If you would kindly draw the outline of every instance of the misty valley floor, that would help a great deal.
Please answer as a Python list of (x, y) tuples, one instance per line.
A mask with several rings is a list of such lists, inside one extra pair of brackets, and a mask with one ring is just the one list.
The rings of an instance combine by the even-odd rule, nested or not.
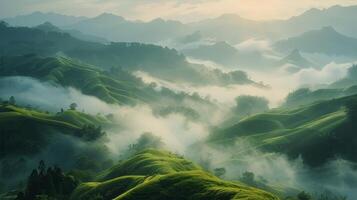
[[(52, 12), (36, 12), (35, 8), (41, 11), (55, 11), (48, 8), (48, 2), (42, 1), (33, 2), (33, 7), (19, 1), (0, 2), (0, 16), (13, 10), (9, 5), (28, 10), (35, 13), (15, 16), (20, 10), (0, 20), (0, 199), (9, 200), (247, 200), (353, 200), (357, 198), (357, 64), (357, 28), (353, 25), (357, 16), (357, 6), (343, 3), (324, 9), (313, 8), (293, 17), (280, 20), (250, 20), (235, 14), (224, 14), (215, 18), (212, 13), (223, 12), (220, 5), (227, 5), (228, 0), (217, 1), (181, 2), (172, 1), (177, 6), (168, 8), (169, 13), (175, 13), (184, 6), (190, 6), (178, 12), (189, 18), (191, 9), (201, 9), (208, 5), (217, 5), (210, 15), (200, 15), (194, 23), (167, 19), (165, 12), (149, 9), (153, 13), (164, 17), (148, 21), (134, 20), (113, 14), (104, 13), (94, 17), (65, 15)], [(98, 2), (91, 4), (99, 12), (127, 0), (113, 2)], [(297, 5), (290, 2), (278, 3), (271, 0), (272, 5), (288, 5), (289, 9)], [(150, 6), (145, 1), (129, 3), (133, 5)], [(90, 8), (75, 7), (79, 14)], [(59, 8), (69, 3), (64, 0), (61, 5), (56, 4)], [(170, 3), (160, 1), (160, 5), (170, 6)], [(252, 4), (242, 2), (242, 7)], [(157, 0), (150, 3), (156, 6)], [(65, 13), (72, 12), (64, 8)]]

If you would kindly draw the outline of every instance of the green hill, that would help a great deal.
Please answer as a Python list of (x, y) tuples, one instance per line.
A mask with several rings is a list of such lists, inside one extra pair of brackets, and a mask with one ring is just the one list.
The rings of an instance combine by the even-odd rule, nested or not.
[(313, 103), (314, 102), (325, 100), (330, 100), (335, 98), (339, 98), (347, 96), (349, 96), (357, 94), (357, 85), (352, 85), (354, 86), (350, 86), (343, 88), (335, 88), (321, 89), (313, 90), (306, 88), (302, 88), (295, 91), (291, 93), (287, 96), (285, 101), (283, 105), (281, 106), (288, 108), (300, 106)]
[[(356, 150), (351, 148), (357, 144), (354, 132), (355, 128), (355, 119), (350, 119), (347, 115), (345, 106), (350, 102), (357, 102), (357, 96), (350, 96), (343, 98), (319, 102), (294, 109), (285, 109), (283, 108), (245, 118), (232, 126), (212, 133), (209, 139), (209, 143), (216, 145), (232, 145), (238, 140), (244, 140), (250, 142), (252, 149), (258, 149), (268, 151), (284, 153), (295, 159), (300, 155), (306, 163), (314, 166), (322, 164), (329, 160), (337, 156), (348, 160), (357, 161)], [(238, 155), (245, 152), (237, 152)], [(249, 151), (249, 148), (244, 151)]]
[(166, 174), (183, 171), (200, 170), (201, 168), (190, 162), (174, 154), (167, 152), (152, 150), (146, 150), (138, 154), (106, 171), (97, 178), (100, 180), (106, 180), (117, 177), (121, 176), (134, 175), (145, 175)]
[(64, 55), (77, 60), (97, 66), (108, 71), (113, 68), (122, 68), (131, 72), (140, 70), (147, 72), (156, 77), (172, 81), (178, 81), (204, 85), (225, 84), (255, 84), (243, 71), (228, 72), (226, 73), (218, 69), (212, 70), (202, 65), (192, 64), (186, 61), (185, 56), (173, 49), (150, 44), (134, 43), (118, 43), (104, 44), (79, 40), (67, 33), (51, 31), (44, 31), (36, 28), (18, 27), (10, 27), (4, 22), (0, 22), (0, 56), (15, 56), (29, 54), (36, 54), (42, 56), (49, 56)]
[[(165, 108), (169, 112), (174, 112), (173, 108), (180, 105), (191, 113), (199, 113), (198, 108), (193, 105), (206, 106), (210, 108), (215, 105), (208, 100), (202, 98), (196, 94), (188, 94), (184, 92), (177, 92), (166, 88), (156, 89), (154, 85), (146, 85), (139, 79), (129, 73), (118, 68), (113, 68), (110, 72), (63, 57), (55, 58), (50, 57), (48, 58), (39, 57), (35, 55), (25, 55), (23, 56), (10, 56), (0, 57), (0, 77), (17, 76), (22, 76), (31, 77), (50, 84), (59, 85), (63, 87), (72, 87), (80, 91), (84, 94), (97, 97), (99, 99), (111, 104), (128, 105), (135, 105), (139, 103), (148, 103), (154, 107), (155, 113)], [(191, 115), (187, 113), (185, 115)]]
[[(58, 132), (65, 134), (72, 135), (79, 138), (88, 139), (89, 135), (85, 135), (86, 132), (82, 128), (91, 124), (92, 127), (110, 125), (110, 121), (104, 118), (96, 117), (75, 111), (66, 111), (62, 113), (54, 114), (49, 114), (33, 110), (18, 107), (10, 105), (2, 104), (0, 107), (0, 136), (1, 140), (0, 145), (0, 157), (14, 155), (32, 155), (38, 152), (46, 146), (49, 137), (51, 133)], [(90, 135), (92, 132), (88, 132)], [(93, 137), (97, 137), (94, 134)]]
[(84, 94), (96, 96), (105, 101), (110, 103), (129, 104), (150, 99), (151, 94), (145, 90), (147, 89), (142, 83), (142, 82), (125, 72), (118, 69), (112, 72), (113, 73), (106, 72), (92, 66), (79, 63), (67, 58), (43, 58), (32, 55), (25, 55), (27, 56), (4, 57), (0, 57), (0, 76), (29, 76), (43, 81), (47, 81), (64, 86), (70, 86), (78, 89), (84, 93)]
[(82, 183), (71, 195), (71, 200), (97, 199), (118, 199), (116, 200), (129, 199), (137, 200), (144, 199), (150, 199), (154, 200), (163, 199), (183, 200), (188, 199), (220, 199), (224, 200), (233, 199), (278, 200), (278, 198), (271, 194), (245, 185), (241, 183), (230, 182), (224, 181), (202, 170), (197, 166), (190, 162), (176, 155), (166, 152), (155, 150), (145, 150), (137, 154), (116, 166), (108, 170), (100, 176), (103, 182), (94, 182)]

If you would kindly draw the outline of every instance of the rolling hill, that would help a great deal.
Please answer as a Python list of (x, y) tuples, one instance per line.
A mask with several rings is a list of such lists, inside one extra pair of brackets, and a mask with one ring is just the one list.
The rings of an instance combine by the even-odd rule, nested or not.
[(357, 85), (357, 65), (354, 65), (348, 69), (346, 77), (343, 78), (329, 85), (330, 88), (346, 88), (351, 87), (355, 85)]
[(104, 199), (133, 199), (137, 200), (144, 199), (178, 199), (182, 200), (187, 199), (220, 199), (224, 200), (237, 199), (278, 200), (278, 198), (267, 192), (247, 186), (241, 183), (224, 181), (202, 170), (197, 166), (186, 160), (173, 154), (156, 150), (145, 150), (126, 160), (115, 166), (104, 173), (112, 175), (99, 182), (94, 182), (82, 183), (71, 195), (72, 200), (88, 199), (96, 197)]
[[(251, 148), (274, 152), (284, 153), (292, 158), (296, 158), (301, 155), (305, 163), (313, 166), (317, 166), (322, 164), (333, 158), (338, 157), (357, 162), (356, 151), (350, 148), (356, 145), (356, 138), (354, 133), (355, 119), (350, 119), (346, 113), (348, 112), (345, 107), (348, 103), (357, 101), (357, 96), (349, 96), (342, 98), (318, 102), (293, 109), (285, 108), (287, 109), (280, 108), (269, 112), (251, 116), (244, 119), (232, 126), (215, 132), (209, 137), (209, 143), (217, 145), (233, 145), (235, 141), (242, 139), (252, 144)], [(237, 152), (238, 155), (245, 152)], [(326, 146), (331, 147), (326, 150)]]
[(28, 109), (6, 104), (0, 104), (0, 135), (1, 139), (0, 150), (0, 157), (15, 155), (31, 155), (37, 153), (42, 149), (46, 147), (47, 141), (51, 133), (58, 132), (85, 139), (87, 135), (82, 135), (81, 130), (85, 125), (100, 126), (109, 126), (111, 123), (107, 118), (97, 117), (71, 110), (66, 111), (55, 114), (49, 114), (31, 109)]
[(164, 20), (159, 18), (148, 22), (140, 21), (133, 21), (127, 20), (123, 17), (108, 13), (104, 13), (96, 17), (80, 21), (67, 27), (69, 28), (78, 30), (85, 33), (89, 33), (96, 36), (105, 38), (108, 40), (118, 42), (134, 42), (151, 43), (155, 43), (179, 36), (187, 32), (186, 28), (181, 22), (169, 20)]
[(68, 30), (60, 29), (59, 27), (55, 26), (49, 22), (45, 22), (45, 23), (39, 25), (34, 27), (34, 28), (39, 29), (45, 32), (52, 32), (67, 33), (69, 34), (75, 38), (86, 41), (91, 42), (95, 42), (104, 44), (109, 43), (106, 39), (100, 37), (92, 36), (94, 35), (85, 34), (77, 30), (71, 29), (73, 30)]
[(109, 73), (89, 65), (82, 64), (66, 58), (44, 58), (33, 55), (24, 55), (26, 56), (10, 57), (1, 57), (0, 66), (0, 76), (26, 76), (35, 78), (40, 80), (54, 83), (66, 87), (73, 87), (79, 89), (82, 93), (98, 97), (98, 98), (110, 103), (127, 104), (132, 104), (141, 101), (150, 100), (151, 94), (146, 91), (146, 87), (138, 80), (121, 70), (113, 71), (113, 73)]
[(83, 20), (88, 19), (85, 17), (79, 17), (64, 15), (56, 13), (51, 13), (35, 12), (30, 14), (24, 15), (20, 15), (15, 17), (2, 19), (13, 26), (23, 26), (30, 27), (37, 26), (46, 22), (49, 22), (57, 26), (68, 26), (68, 25), (76, 23)]
[(357, 46), (357, 39), (343, 35), (336, 31), (333, 27), (329, 26), (318, 30), (314, 30), (306, 32), (298, 36), (289, 38), (285, 40), (281, 40), (274, 44), (275, 48), (281, 51), (291, 51), (295, 49), (299, 49), (301, 51), (309, 53), (318, 53), (325, 54), (331, 56), (344, 56), (353, 57), (353, 58), (357, 56), (357, 54), (355, 50)]
[(329, 100), (357, 94), (357, 87), (355, 84), (354, 86), (343, 88), (331, 88), (323, 89), (311, 90), (307, 88), (305, 88), (299, 89), (289, 94), (286, 98), (284, 104), (281, 106), (287, 108), (292, 108), (324, 100)]
[(119, 43), (103, 44), (78, 40), (67, 33), (50, 31), (50, 32), (34, 28), (18, 27), (10, 27), (4, 23), (0, 23), (0, 55), (14, 56), (29, 54), (36, 54), (42, 56), (54, 56), (63, 55), (87, 63), (97, 66), (108, 71), (114, 68), (121, 68), (131, 72), (138, 71), (138, 70), (147, 72), (152, 75), (159, 78), (172, 81), (201, 85), (244, 84), (255, 84), (255, 82), (249, 79), (247, 75), (241, 71), (235, 71), (231, 73), (226, 73), (218, 69), (212, 70), (203, 65), (193, 64), (187, 62), (185, 57), (174, 49), (153, 45), (137, 43)]

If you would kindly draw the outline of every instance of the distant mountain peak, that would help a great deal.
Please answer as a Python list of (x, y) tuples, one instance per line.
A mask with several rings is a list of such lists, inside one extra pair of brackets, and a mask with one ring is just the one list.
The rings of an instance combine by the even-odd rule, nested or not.
[(50, 22), (47, 21), (35, 27), (36, 29), (40, 29), (40, 30), (48, 32), (51, 31), (58, 32), (62, 32), (62, 30), (61, 29), (54, 25)]
[(152, 22), (157, 22), (155, 23), (161, 22), (159, 23), (164, 22), (165, 22), (165, 20), (161, 18), (156, 18), (151, 21)]
[(96, 17), (95, 18), (95, 19), (108, 20), (116, 20), (121, 21), (126, 20), (122, 17), (111, 13), (103, 13), (101, 14)]
[(331, 26), (325, 26), (320, 30), (325, 31), (331, 32), (338, 33), (338, 32)]
[(295, 60), (303, 58), (299, 50), (298, 49), (294, 49), (286, 58), (288, 59)]
[(290, 54), (284, 58), (279, 62), (280, 65), (289, 63), (292, 64), (296, 65), (300, 67), (310, 67), (312, 64), (306, 59), (301, 55), (300, 50), (296, 49), (293, 49)]
[(242, 17), (236, 14), (228, 13), (229, 14), (224, 14), (218, 17), (217, 19), (222, 20), (239, 20), (243, 19)]

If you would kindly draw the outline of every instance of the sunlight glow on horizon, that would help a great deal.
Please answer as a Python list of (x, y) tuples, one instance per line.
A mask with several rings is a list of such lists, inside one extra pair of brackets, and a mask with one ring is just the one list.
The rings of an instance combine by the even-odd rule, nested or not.
[(248, 19), (259, 20), (286, 19), (298, 15), (311, 8), (327, 8), (336, 5), (346, 6), (353, 5), (357, 5), (357, 0), (301, 0), (297, 1), (293, 0), (194, 0), (190, 1), (186, 0), (150, 0), (146, 1), (138, 0), (64, 0), (56, 2), (48, 0), (42, 0), (30, 1), (22, 4), (12, 0), (3, 0), (0, 4), (0, 13), (4, 16), (0, 16), (0, 18), (13, 16), (21, 14), (28, 14), (36, 11), (49, 12), (53, 12), (77, 16), (81, 15), (86, 16), (93, 17), (105, 12), (119, 15), (132, 20), (141, 20), (148, 21), (159, 17), (166, 19), (179, 20), (185, 22), (189, 22), (201, 20), (207, 18), (213, 18), (228, 13), (235, 14)]

